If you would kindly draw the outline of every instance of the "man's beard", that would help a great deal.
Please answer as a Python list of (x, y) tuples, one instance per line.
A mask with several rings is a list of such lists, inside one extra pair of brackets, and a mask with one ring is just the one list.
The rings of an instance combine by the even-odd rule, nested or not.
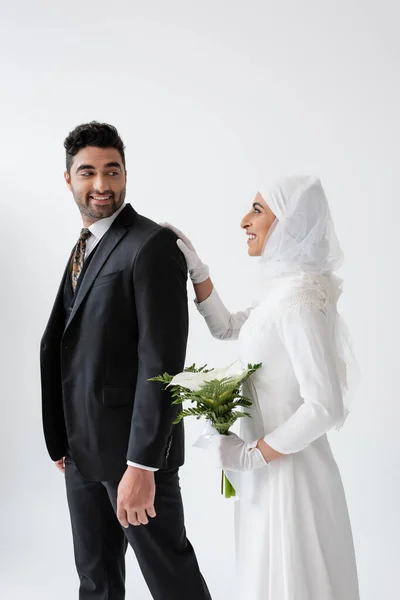
[(109, 217), (117, 211), (122, 205), (125, 199), (126, 193), (126, 187), (124, 187), (116, 198), (115, 192), (106, 191), (99, 195), (111, 195), (110, 202), (107, 206), (96, 206), (91, 204), (90, 195), (96, 195), (95, 193), (89, 194), (85, 194), (85, 196), (79, 195), (73, 191), (73, 195), (76, 203), (82, 215), (94, 220), (97, 220)]

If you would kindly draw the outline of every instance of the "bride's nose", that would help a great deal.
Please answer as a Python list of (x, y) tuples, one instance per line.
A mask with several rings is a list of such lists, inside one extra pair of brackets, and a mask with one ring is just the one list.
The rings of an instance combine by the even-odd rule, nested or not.
[(243, 218), (240, 224), (240, 227), (244, 229), (245, 229), (251, 226), (250, 213), (247, 213)]

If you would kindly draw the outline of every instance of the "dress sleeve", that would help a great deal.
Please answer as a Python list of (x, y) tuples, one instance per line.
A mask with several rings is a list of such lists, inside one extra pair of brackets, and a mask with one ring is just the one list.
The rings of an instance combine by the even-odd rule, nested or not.
[(236, 340), (242, 327), (248, 318), (252, 310), (251, 306), (243, 311), (232, 313), (228, 310), (220, 298), (214, 287), (211, 294), (207, 299), (200, 303), (195, 302), (199, 312), (204, 318), (213, 337), (222, 340)]
[(274, 449), (283, 454), (291, 454), (302, 450), (329, 430), (343, 419), (344, 409), (340, 381), (337, 372), (333, 342), (328, 324), (328, 320), (324, 311), (314, 306), (300, 306), (298, 310), (285, 312), (277, 323), (278, 332), (290, 359), (303, 402), (290, 418), (263, 439)]

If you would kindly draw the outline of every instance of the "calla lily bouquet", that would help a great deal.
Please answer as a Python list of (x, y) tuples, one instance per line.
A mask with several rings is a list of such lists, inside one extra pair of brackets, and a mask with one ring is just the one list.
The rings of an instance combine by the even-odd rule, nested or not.
[[(237, 420), (251, 415), (241, 409), (248, 408), (252, 405), (251, 400), (241, 394), (242, 385), (255, 371), (261, 367), (261, 363), (254, 365), (249, 364), (247, 369), (243, 369), (237, 362), (225, 368), (207, 369), (207, 364), (197, 369), (195, 363), (182, 372), (174, 376), (165, 373), (149, 380), (164, 383), (167, 388), (171, 388), (172, 404), (181, 404), (188, 400), (193, 406), (182, 409), (173, 424), (177, 424), (186, 417), (193, 416), (199, 419), (203, 416), (221, 435), (229, 435), (229, 430)], [(228, 498), (236, 495), (233, 487), (223, 473), (222, 482), (222, 493)]]

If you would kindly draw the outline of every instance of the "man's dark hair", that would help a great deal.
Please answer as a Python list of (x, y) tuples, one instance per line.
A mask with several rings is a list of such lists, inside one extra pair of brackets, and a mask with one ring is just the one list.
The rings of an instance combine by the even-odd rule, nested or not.
[(64, 142), (64, 146), (66, 150), (66, 168), (69, 173), (74, 156), (83, 148), (90, 146), (101, 148), (107, 148), (112, 147), (119, 151), (125, 168), (125, 155), (124, 153), (125, 147), (121, 138), (116, 128), (110, 124), (94, 121), (77, 126), (67, 137)]

